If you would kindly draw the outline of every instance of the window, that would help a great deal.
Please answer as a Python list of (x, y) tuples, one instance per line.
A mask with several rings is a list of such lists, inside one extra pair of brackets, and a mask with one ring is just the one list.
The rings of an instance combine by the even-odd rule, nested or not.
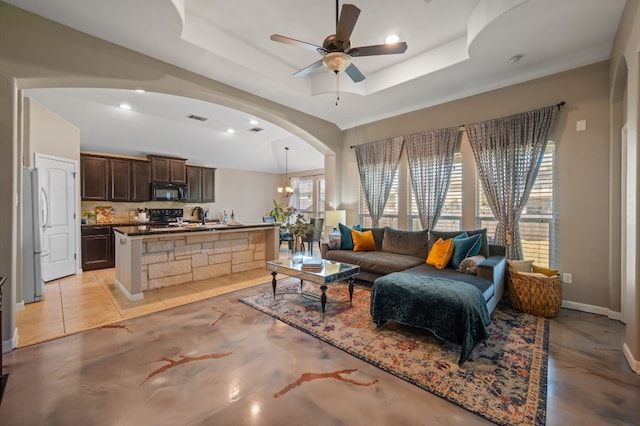
[[(461, 229), (462, 217), (462, 155), (459, 151), (454, 154), (454, 162), (449, 186), (442, 211), (435, 230), (444, 231), (455, 231)], [(411, 204), (408, 225), (409, 223), (409, 230), (422, 230), (419, 218), (419, 214), (416, 200), (412, 185), (409, 186)]]
[[(393, 183), (390, 192), (389, 197), (382, 216), (379, 222), (379, 226), (383, 227), (387, 226), (391, 227), (398, 228), (398, 210), (400, 194), (399, 193), (399, 184), (398, 171), (396, 170)], [(359, 218), (360, 224), (364, 227), (371, 227), (374, 226), (370, 217), (367, 205), (362, 188), (360, 188), (359, 209)]]
[[(537, 177), (526, 205), (519, 220), (524, 259), (534, 259), (536, 264), (545, 267), (554, 266), (557, 260), (555, 245), (556, 226), (554, 204), (554, 181), (555, 143), (550, 141), (547, 145)], [(487, 227), (489, 240), (493, 240), (497, 223), (491, 211), (478, 178), (477, 183), (478, 190), (477, 217), (479, 227)]]
[(323, 175), (314, 176), (294, 177), (291, 180), (291, 184), (294, 189), (294, 193), (289, 204), (298, 210), (299, 213), (304, 215), (309, 218), (324, 217), (324, 193), (325, 183)]

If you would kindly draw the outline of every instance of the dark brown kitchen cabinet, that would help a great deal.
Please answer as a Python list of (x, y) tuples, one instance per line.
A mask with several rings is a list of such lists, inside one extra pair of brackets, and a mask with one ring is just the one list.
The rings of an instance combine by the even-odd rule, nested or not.
[(82, 200), (93, 200), (100, 201), (109, 199), (109, 158), (86, 155), (81, 155), (81, 165), (80, 169), (81, 177), (81, 196)]
[(210, 168), (194, 166), (187, 166), (187, 186), (188, 192), (187, 201), (192, 202), (215, 202), (215, 168)]
[(115, 157), (100, 156), (88, 154), (81, 154), (81, 194), (82, 200), (104, 201), (151, 201), (150, 180), (150, 173), (151, 167), (149, 161)]
[(147, 201), (151, 200), (150, 181), (150, 173), (151, 167), (149, 161), (143, 161), (131, 160), (131, 186), (130, 201)]
[(215, 202), (215, 168), (202, 168), (202, 202)]
[(149, 155), (148, 157), (151, 163), (151, 182), (176, 183), (186, 183), (187, 179), (186, 172), (186, 159)]
[(111, 158), (109, 159), (110, 169), (110, 193), (109, 200), (116, 201), (130, 201), (131, 197), (130, 195), (131, 191), (131, 160), (125, 159)]
[(115, 267), (115, 247), (114, 236), (112, 226), (108, 225), (102, 226), (82, 226), (81, 232), (82, 269), (85, 271), (100, 269)]

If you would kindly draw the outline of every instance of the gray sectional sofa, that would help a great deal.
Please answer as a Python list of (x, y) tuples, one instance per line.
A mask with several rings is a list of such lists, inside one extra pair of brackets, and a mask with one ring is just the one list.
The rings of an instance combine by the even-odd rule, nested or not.
[(453, 232), (421, 231), (402, 231), (387, 227), (379, 228), (362, 229), (372, 231), (376, 247), (375, 251), (356, 251), (345, 249), (330, 249), (326, 243), (321, 246), (322, 256), (325, 259), (359, 265), (360, 273), (357, 278), (361, 280), (373, 283), (377, 278), (395, 272), (404, 272), (418, 276), (446, 278), (471, 284), (480, 289), (485, 301), (489, 314), (494, 310), (504, 294), (506, 269), (505, 250), (503, 246), (491, 245), (487, 242), (486, 229), (466, 231), (469, 236), (482, 233), (482, 245), (479, 253), (486, 258), (477, 265), (477, 274), (471, 274), (460, 272), (450, 266), (440, 270), (426, 263), (427, 255), (432, 245), (440, 238), (446, 239), (454, 237), (464, 231)]

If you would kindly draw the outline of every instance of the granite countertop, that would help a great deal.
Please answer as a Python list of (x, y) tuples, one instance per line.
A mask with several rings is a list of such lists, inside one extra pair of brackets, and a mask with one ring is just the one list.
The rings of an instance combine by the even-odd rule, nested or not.
[(280, 226), (276, 223), (254, 223), (238, 225), (228, 225), (215, 222), (204, 224), (196, 223), (187, 223), (182, 226), (175, 226), (171, 225), (165, 226), (160, 226), (145, 224), (139, 224), (136, 226), (114, 226), (114, 231), (128, 236), (155, 235), (170, 234), (188, 232), (201, 232), (224, 231), (261, 228), (266, 228)]
[(146, 222), (142, 222), (134, 220), (127, 220), (125, 221), (116, 221), (105, 223), (91, 223), (81, 224), (82, 227), (86, 227), (107, 226), (129, 226), (144, 225), (148, 223), (148, 221)]
[[(109, 226), (119, 227), (126, 226), (142, 226), (149, 225), (149, 221), (125, 220), (114, 220), (113, 222), (103, 223), (93, 223), (81, 224), (81, 227), (86, 227)], [(199, 221), (186, 219), (185, 223), (199, 223)], [(207, 220), (207, 224), (220, 223), (216, 220)]]

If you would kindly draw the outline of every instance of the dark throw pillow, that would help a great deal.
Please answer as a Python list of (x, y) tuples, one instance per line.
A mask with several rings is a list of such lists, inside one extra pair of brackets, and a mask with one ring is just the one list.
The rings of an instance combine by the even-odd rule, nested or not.
[[(353, 251), (354, 247), (353, 240), (351, 232), (352, 229), (343, 224), (339, 223), (339, 227), (341, 236), (341, 241), (340, 250), (349, 250)], [(354, 230), (361, 231), (360, 224), (353, 227)]]
[(458, 270), (462, 261), (469, 257), (478, 255), (481, 248), (482, 236), (480, 233), (466, 238), (454, 238), (453, 240), (454, 248), (453, 255), (450, 261), (451, 266), (457, 270)]

